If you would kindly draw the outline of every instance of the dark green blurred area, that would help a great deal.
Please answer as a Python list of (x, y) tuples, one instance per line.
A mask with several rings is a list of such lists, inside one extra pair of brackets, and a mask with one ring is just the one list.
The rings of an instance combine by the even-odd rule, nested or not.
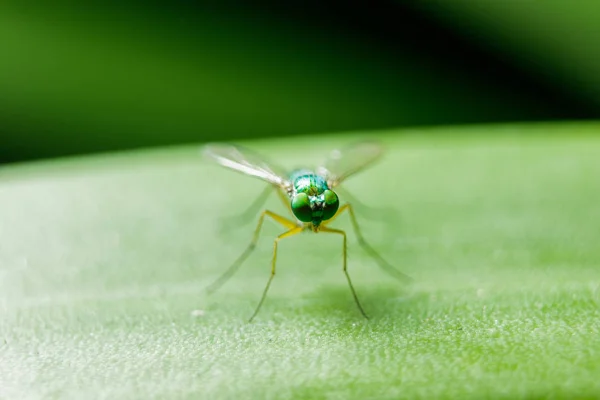
[(420, 3), (375, 1), (358, 6), (341, 2), (310, 1), (292, 5), (266, 1), (248, 2), (88, 2), (60, 1), (49, 3), (5, 0), (0, 7), (0, 162), (179, 143), (423, 125), (589, 118), (597, 118), (600, 101), (600, 60), (597, 24), (600, 4), (548, 2), (539, 13), (539, 3), (460, 1), (434, 7)]

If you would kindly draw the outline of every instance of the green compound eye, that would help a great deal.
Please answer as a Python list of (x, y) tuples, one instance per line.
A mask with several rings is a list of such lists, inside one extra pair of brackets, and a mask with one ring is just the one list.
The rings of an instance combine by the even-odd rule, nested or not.
[(331, 219), (336, 213), (339, 207), (339, 201), (338, 197), (334, 191), (330, 190), (325, 190), (323, 194), (324, 194), (324, 198), (325, 202), (323, 206), (323, 214), (322, 219), (325, 220)]
[(312, 222), (312, 210), (310, 206), (310, 201), (308, 195), (305, 193), (298, 193), (292, 200), (291, 205), (292, 211), (299, 220), (303, 222)]

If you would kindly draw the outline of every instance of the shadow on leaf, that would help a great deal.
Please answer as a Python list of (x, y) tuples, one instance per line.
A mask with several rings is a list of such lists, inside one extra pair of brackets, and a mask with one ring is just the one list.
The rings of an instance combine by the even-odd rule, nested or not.
[(410, 315), (427, 313), (429, 298), (428, 293), (414, 292), (408, 289), (386, 286), (377, 287), (356, 289), (359, 299), (369, 318), (368, 322), (361, 316), (357, 306), (353, 299), (349, 288), (339, 287), (323, 287), (316, 290), (310, 295), (310, 301), (302, 306), (307, 313), (325, 318), (340, 318), (357, 322), (377, 323), (382, 320), (393, 319), (403, 319)]

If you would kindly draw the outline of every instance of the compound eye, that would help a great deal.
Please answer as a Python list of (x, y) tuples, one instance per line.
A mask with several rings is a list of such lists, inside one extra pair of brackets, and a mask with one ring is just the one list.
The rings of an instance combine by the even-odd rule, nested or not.
[(332, 218), (336, 213), (339, 207), (339, 201), (338, 197), (334, 191), (330, 190), (325, 190), (324, 193), (323, 216), (323, 220), (327, 220)]
[(298, 220), (305, 222), (312, 222), (312, 210), (310, 206), (310, 201), (308, 195), (305, 193), (298, 193), (292, 200), (291, 205), (292, 211)]

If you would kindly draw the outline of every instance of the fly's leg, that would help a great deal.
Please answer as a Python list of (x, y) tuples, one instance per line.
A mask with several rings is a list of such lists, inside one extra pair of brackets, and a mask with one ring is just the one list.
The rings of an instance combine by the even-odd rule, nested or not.
[(236, 215), (225, 218), (222, 225), (222, 231), (228, 231), (234, 228), (240, 227), (248, 224), (262, 207), (263, 207), (272, 191), (276, 191), (279, 197), (282, 201), (286, 209), (289, 211), (292, 218), (295, 218), (291, 210), (290, 199), (286, 196), (281, 188), (270, 185), (265, 188), (253, 202), (249, 205), (245, 211), (238, 215)]
[(255, 200), (249, 205), (245, 211), (238, 215), (229, 216), (224, 219), (221, 226), (223, 231), (228, 231), (235, 227), (239, 227), (247, 225), (255, 216), (263, 206), (267, 200), (272, 191), (275, 190), (273, 186), (270, 185), (265, 188)]
[(262, 296), (254, 312), (248, 321), (251, 322), (258, 313), (265, 299), (270, 286), (276, 272), (276, 264), (277, 256), (278, 242), (283, 239), (297, 234), (303, 231), (305, 227), (293, 224), (294, 227), (278, 236), (274, 241), (274, 245), (271, 266), (271, 273), (263, 292)]
[(326, 227), (325, 225), (320, 228), (320, 232), (325, 232), (342, 235), (343, 239), (343, 271), (345, 275), (353, 297), (356, 304), (361, 314), (367, 319), (369, 319), (364, 310), (359, 300), (353, 285), (349, 274), (347, 268), (347, 236), (345, 232), (346, 231)]
[(405, 284), (412, 282), (412, 278), (398, 270), (379, 255), (364, 238), (357, 221), (351, 204), (347, 203), (340, 207), (334, 217), (324, 223), (329, 224), (345, 211), (348, 211), (349, 216), (358, 241), (362, 248), (376, 261), (380, 268), (393, 277)]
[(285, 207), (290, 213), (293, 219), (297, 219), (296, 218), (291, 208), (291, 201), (289, 197), (285, 194), (283, 190), (277, 190), (278, 197), (280, 198)]
[(379, 208), (371, 207), (367, 205), (360, 201), (346, 189), (341, 187), (337, 187), (336, 191), (349, 200), (349, 203), (353, 204), (359, 214), (362, 215), (370, 220), (377, 220), (384, 223), (389, 223), (391, 218), (392, 221), (398, 221), (398, 214), (396, 210), (387, 207), (383, 208)]
[(261, 213), (261, 214), (254, 232), (251, 242), (245, 250), (222, 275), (206, 288), (207, 293), (212, 293), (222, 286), (238, 269), (255, 248), (257, 243), (264, 220), (268, 216), (278, 223), (290, 230), (292, 230), (298, 226), (296, 223), (270, 211), (266, 210)]

